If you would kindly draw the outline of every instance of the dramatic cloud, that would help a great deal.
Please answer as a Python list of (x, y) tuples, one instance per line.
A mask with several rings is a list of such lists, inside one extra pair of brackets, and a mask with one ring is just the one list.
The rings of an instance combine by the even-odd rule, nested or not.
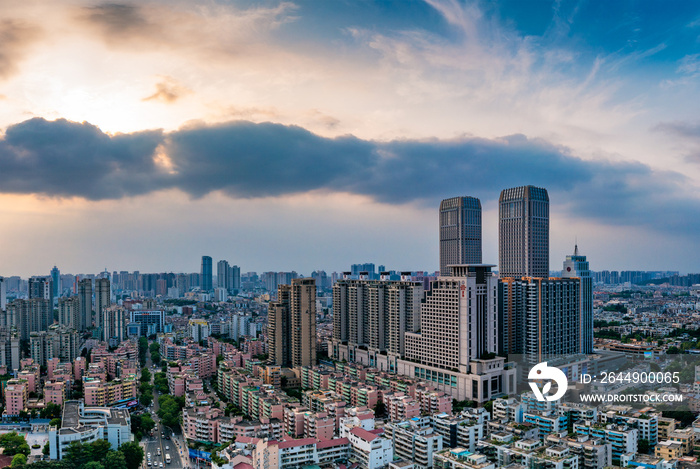
[(175, 188), (197, 198), (219, 191), (235, 198), (281, 197), (314, 191), (343, 192), (367, 196), (379, 202), (391, 204), (418, 203), (434, 207), (443, 196), (458, 194), (472, 195), (494, 201), (502, 188), (526, 184), (545, 186), (552, 195), (553, 204), (565, 206), (571, 215), (615, 225), (636, 226), (691, 235), (700, 228), (700, 205), (696, 194), (687, 191), (687, 178), (679, 173), (656, 171), (643, 164), (583, 160), (573, 156), (566, 148), (518, 135), (496, 139), (466, 138), (451, 140), (399, 140), (387, 142), (366, 141), (351, 136), (324, 138), (296, 126), (240, 121), (223, 124), (191, 126), (168, 134), (156, 131), (110, 136), (91, 125), (60, 120), (52, 122), (37, 118), (9, 127), (0, 145), (0, 187), (3, 193), (35, 193), (59, 197), (81, 197), (94, 200), (112, 199)]
[(18, 71), (18, 64), (25, 56), (28, 51), (30, 45), (39, 37), (40, 33), (39, 28), (21, 21), (17, 21), (6, 19), (0, 21), (0, 79), (9, 77)]
[(81, 197), (94, 200), (118, 198), (146, 193), (163, 184), (162, 178), (163, 170), (157, 164), (156, 149), (162, 138), (161, 131), (147, 131), (124, 135), (109, 136), (91, 124), (70, 122), (63, 119), (51, 122), (38, 117), (7, 128), (4, 140), (0, 140), (0, 185), (3, 193), (28, 194), (32, 193), (56, 197)]

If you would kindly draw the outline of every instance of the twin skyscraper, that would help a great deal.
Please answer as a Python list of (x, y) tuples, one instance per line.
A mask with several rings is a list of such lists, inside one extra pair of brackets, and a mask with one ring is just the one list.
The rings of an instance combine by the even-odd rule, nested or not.
[[(532, 186), (524, 186), (502, 190), (499, 200), (499, 277), (532, 277), (547, 278), (549, 274), (549, 197), (546, 189)], [(480, 200), (474, 197), (455, 197), (441, 201), (439, 218), (440, 240), (440, 275), (450, 275), (449, 265), (474, 264), (482, 264), (482, 217)]]

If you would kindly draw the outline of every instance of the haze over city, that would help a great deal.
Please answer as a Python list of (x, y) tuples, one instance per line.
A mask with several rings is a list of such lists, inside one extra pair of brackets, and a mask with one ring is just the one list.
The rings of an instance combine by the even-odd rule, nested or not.
[(373, 262), (398, 270), (438, 270), (438, 205), (443, 198), (466, 195), (480, 198), (483, 206), (483, 261), (498, 264), (498, 197), (501, 189), (530, 184), (547, 188), (550, 199), (550, 269), (559, 269), (576, 241), (594, 269), (698, 271), (700, 132), (697, 99), (700, 76), (700, 7), (697, 3), (571, 2), (461, 2), (457, 1), (393, 2), (91, 2), (0, 1), (0, 240), (0, 275), (46, 274), (55, 263), (65, 272), (97, 272), (103, 270), (198, 271), (202, 254), (233, 261), (245, 271), (347, 269), (352, 262)]

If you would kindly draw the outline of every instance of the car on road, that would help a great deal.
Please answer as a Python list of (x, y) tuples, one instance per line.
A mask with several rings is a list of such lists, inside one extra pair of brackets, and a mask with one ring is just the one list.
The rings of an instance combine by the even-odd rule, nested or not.
[(147, 458), (150, 459), (151, 458), (151, 454), (149, 451), (147, 454)]
[(167, 444), (165, 448), (167, 450), (169, 450), (169, 446)]
[(159, 464), (160, 469), (161, 468), (163, 467), (163, 463), (161, 461)]

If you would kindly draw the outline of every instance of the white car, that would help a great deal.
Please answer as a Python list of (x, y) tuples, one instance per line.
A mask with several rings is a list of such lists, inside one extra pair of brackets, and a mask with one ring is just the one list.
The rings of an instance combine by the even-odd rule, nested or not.
[(169, 450), (169, 446), (167, 444), (165, 448), (167, 450)]
[(151, 453), (149, 453), (151, 452), (147, 453), (147, 458), (150, 459), (151, 457)]
[(163, 467), (163, 463), (161, 461), (159, 464), (160, 469), (161, 468)]

